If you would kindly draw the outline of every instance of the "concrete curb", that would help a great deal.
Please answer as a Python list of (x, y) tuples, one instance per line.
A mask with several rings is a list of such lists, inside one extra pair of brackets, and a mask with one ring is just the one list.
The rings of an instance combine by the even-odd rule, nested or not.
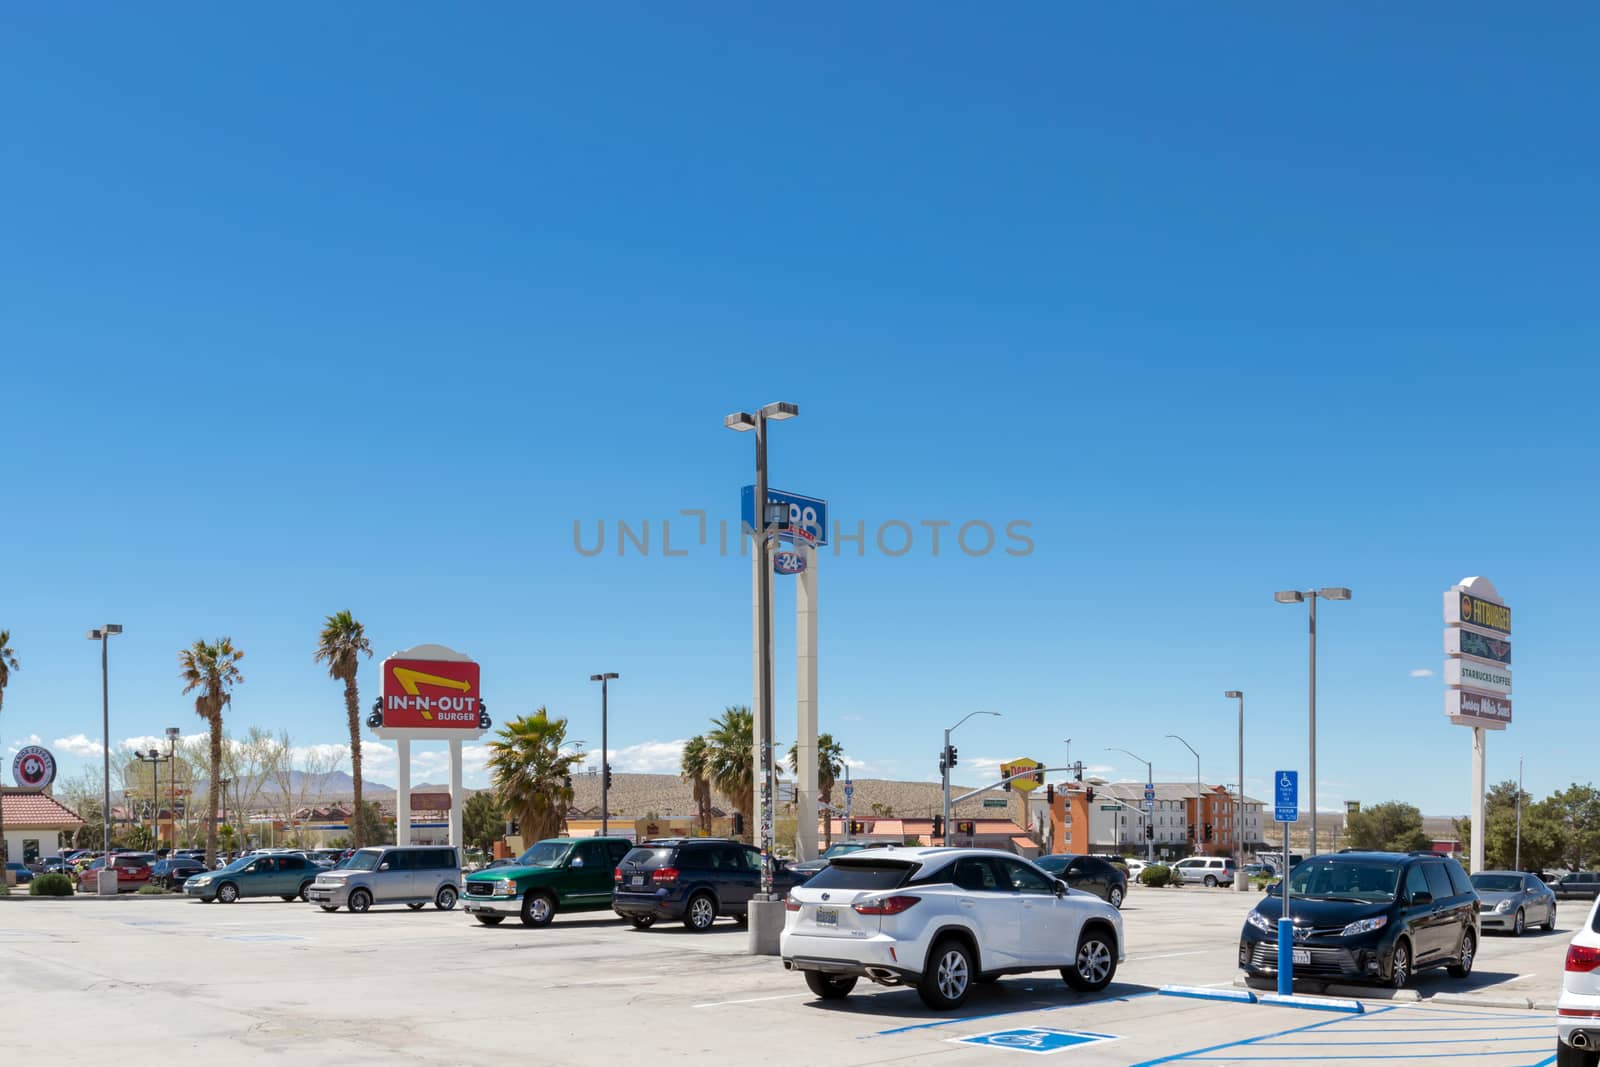
[[(1362, 1000), (1376, 1000), (1412, 1003), (1421, 1001), (1421, 995), (1414, 989), (1395, 989), (1307, 981), (1297, 981), (1293, 984), (1297, 994), (1316, 996), (1328, 996), (1350, 998)], [(1235, 987), (1248, 989), (1252, 988), (1247, 979), (1238, 976), (1233, 983)], [(1275, 985), (1269, 989), (1275, 993)]]
[(1556, 1002), (1538, 1001), (1528, 997), (1484, 995), (1467, 993), (1440, 993), (1428, 998), (1428, 1003), (1434, 1003), (1528, 1010), (1556, 1010)]
[(1364, 1014), (1364, 1005), (1358, 1000), (1343, 998), (1330, 998), (1302, 995), (1263, 994), (1259, 999), (1260, 1004), (1339, 1013)]
[(1248, 990), (1238, 991), (1214, 988), (1167, 985), (1158, 990), (1159, 995), (1195, 999), (1200, 999), (1253, 1004), (1257, 1002), (1257, 996)]

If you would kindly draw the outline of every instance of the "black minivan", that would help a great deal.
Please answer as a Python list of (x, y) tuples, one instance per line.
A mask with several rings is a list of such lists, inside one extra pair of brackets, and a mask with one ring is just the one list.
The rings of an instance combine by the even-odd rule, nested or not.
[[(1290, 875), (1290, 915), (1294, 925), (1293, 965), (1295, 977), (1371, 981), (1396, 988), (1404, 987), (1418, 970), (1445, 965), (1456, 978), (1469, 975), (1479, 940), (1479, 901), (1467, 875), (1452, 858), (1425, 853), (1345, 852), (1314, 857), (1296, 866)], [(1271, 888), (1247, 917), (1240, 940), (1239, 963), (1250, 977), (1266, 978), (1277, 974), (1277, 925), (1282, 912), (1281, 888)]]
[[(658, 920), (681, 920), (689, 929), (699, 932), (709, 929), (719, 914), (745, 922), (750, 900), (759, 891), (760, 853), (753, 847), (733, 840), (712, 838), (672, 838), (645, 841), (628, 852), (614, 871), (613, 910), (643, 930)], [(778, 863), (774, 870), (774, 892), (784, 893), (802, 880)]]

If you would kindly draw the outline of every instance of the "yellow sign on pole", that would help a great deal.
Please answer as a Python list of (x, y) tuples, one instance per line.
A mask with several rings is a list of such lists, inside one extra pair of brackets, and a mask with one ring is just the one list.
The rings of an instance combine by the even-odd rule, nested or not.
[(1009, 783), (1012, 789), (1026, 793), (1043, 784), (1043, 770), (1044, 764), (1039, 761), (1024, 757), (1010, 761), (1001, 765), (1002, 777), (1007, 778), (1033, 769), (1040, 772), (1033, 777), (1016, 778)]

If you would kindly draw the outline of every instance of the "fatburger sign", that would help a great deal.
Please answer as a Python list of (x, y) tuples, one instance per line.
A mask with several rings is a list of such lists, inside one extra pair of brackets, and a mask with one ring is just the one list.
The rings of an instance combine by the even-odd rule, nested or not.
[(52, 784), (56, 773), (56, 764), (52, 754), (47, 749), (31, 745), (22, 748), (17, 752), (13, 762), (13, 776), (18, 785), (26, 788), (43, 789)]
[(479, 730), (481, 710), (479, 664), (470, 660), (435, 660), (392, 658), (382, 664), (381, 687), (382, 725), (386, 728), (458, 730)]

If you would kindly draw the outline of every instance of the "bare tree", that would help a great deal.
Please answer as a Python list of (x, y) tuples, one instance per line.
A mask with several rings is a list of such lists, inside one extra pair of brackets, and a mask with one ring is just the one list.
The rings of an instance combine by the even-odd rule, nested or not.
[(296, 825), (298, 811), (313, 807), (323, 796), (331, 779), (342, 767), (347, 750), (341, 745), (313, 745), (296, 751), (286, 731), (281, 731), (280, 736), (282, 745), (292, 756), (282, 761), (275, 777), (275, 785), (291, 823), (293, 844), (304, 847), (306, 839), (302, 825)]
[(291, 757), (287, 733), (276, 736), (258, 726), (251, 726), (243, 739), (225, 739), (222, 764), (224, 777), (230, 781), (229, 788), (240, 828), (248, 834), (253, 814), (263, 813), (270, 819), (274, 818), (281, 805), (272, 803), (271, 786)]

